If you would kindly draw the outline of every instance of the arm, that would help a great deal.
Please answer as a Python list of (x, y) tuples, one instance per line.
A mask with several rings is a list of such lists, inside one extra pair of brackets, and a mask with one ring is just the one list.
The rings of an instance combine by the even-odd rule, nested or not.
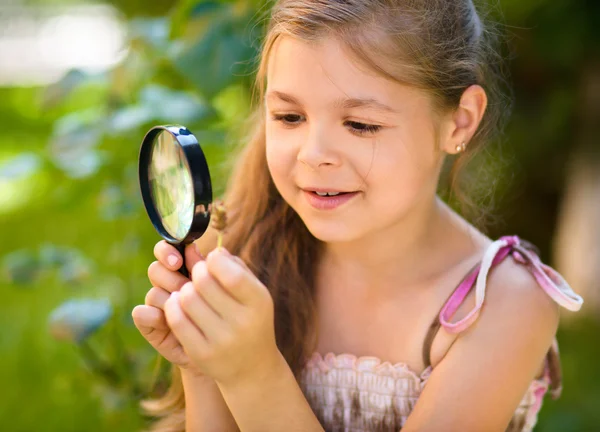
[(205, 376), (200, 376), (192, 374), (184, 369), (180, 369), (184, 389), (186, 412), (185, 410), (186, 422), (186, 431), (191, 432), (229, 432), (240, 431), (224, 400), (218, 387), (213, 379)]
[(277, 432), (281, 431), (292, 432), (322, 432), (324, 431), (309, 405), (285, 359), (281, 356), (275, 364), (265, 368), (265, 373), (255, 377), (250, 381), (243, 381), (239, 380), (226, 385), (218, 384), (224, 398), (241, 430), (251, 432), (257, 431), (264, 432)]
[[(184, 369), (180, 368), (181, 377), (185, 396), (186, 414), (186, 431), (191, 432), (238, 432), (239, 429), (213, 378), (206, 376), (198, 376)], [(197, 251), (205, 257), (216, 245), (216, 233), (210, 227), (203, 236), (195, 242)]]
[(558, 307), (540, 287), (530, 273), (523, 267), (507, 261), (498, 265), (496, 273), (499, 277), (490, 277), (488, 281), (488, 297), (477, 321), (456, 340), (444, 358), (434, 369), (414, 409), (402, 430), (408, 432), (459, 431), (463, 432), (478, 431), (504, 432), (510, 420), (531, 382), (536, 376), (555, 335), (559, 318)]
[[(207, 254), (207, 260), (196, 263), (192, 270), (192, 283), (188, 283), (170, 297), (165, 304), (165, 315), (174, 333), (185, 349), (196, 369), (212, 379), (225, 402), (222, 406), (223, 410), (229, 409), (240, 429), (245, 432), (278, 432), (282, 431), (323, 432), (285, 359), (277, 347), (275, 340), (273, 300), (267, 288), (259, 281), (239, 258), (233, 256), (223, 248), (215, 253)], [(185, 395), (190, 398), (190, 405), (195, 407), (202, 403), (201, 396)], [(203, 414), (193, 412), (196, 408), (188, 410), (190, 423)], [(196, 388), (195, 383), (189, 383), (185, 388)]]

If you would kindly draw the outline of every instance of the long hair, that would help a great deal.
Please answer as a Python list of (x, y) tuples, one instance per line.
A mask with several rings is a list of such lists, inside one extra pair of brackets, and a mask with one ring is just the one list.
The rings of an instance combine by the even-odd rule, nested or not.
[[(275, 41), (284, 35), (308, 42), (316, 42), (327, 37), (338, 38), (354, 59), (384, 77), (422, 90), (430, 95), (435, 116), (455, 110), (465, 89), (474, 84), (482, 85), (488, 97), (488, 106), (478, 129), (465, 152), (456, 157), (449, 175), (451, 192), (469, 207), (471, 203), (459, 186), (459, 174), (483, 144), (500, 131), (508, 115), (510, 102), (503, 90), (504, 79), (499, 55), (495, 49), (497, 33), (494, 28), (485, 26), (471, 0), (279, 0), (274, 3), (261, 48), (253, 91), (253, 112), (249, 122), (252, 126), (236, 159), (225, 193), (225, 203), (228, 209), (228, 231), (223, 244), (233, 254), (239, 256), (268, 288), (274, 300), (276, 343), (297, 379), (316, 342), (314, 284), (316, 270), (322, 251), (322, 243), (311, 234), (295, 212), (278, 193), (267, 167), (264, 97), (268, 59)], [(185, 423), (183, 389), (179, 374), (173, 370), (171, 387), (163, 398), (142, 402), (148, 415), (161, 418), (153, 426), (152, 431), (184, 431)]]

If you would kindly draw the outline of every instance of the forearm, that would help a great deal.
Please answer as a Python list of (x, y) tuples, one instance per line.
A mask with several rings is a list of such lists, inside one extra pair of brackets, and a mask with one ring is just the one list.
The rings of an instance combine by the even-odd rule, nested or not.
[(241, 430), (245, 432), (278, 432), (282, 431), (291, 432), (324, 432), (322, 428), (304, 396), (292, 372), (282, 356), (281, 356), (277, 365), (269, 369), (270, 374), (260, 377), (256, 377), (250, 382), (235, 382), (227, 385), (218, 383), (222, 395)]
[(186, 432), (239, 432), (239, 429), (233, 417), (222, 396), (218, 386), (212, 378), (194, 376), (181, 369), (182, 382), (184, 387), (186, 410)]

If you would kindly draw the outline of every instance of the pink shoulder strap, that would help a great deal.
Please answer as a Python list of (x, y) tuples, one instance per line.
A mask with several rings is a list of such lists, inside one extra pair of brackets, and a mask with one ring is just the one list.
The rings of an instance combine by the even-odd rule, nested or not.
[[(534, 276), (538, 283), (550, 297), (560, 305), (571, 311), (579, 311), (584, 300), (575, 293), (561, 275), (555, 270), (542, 262), (536, 253), (524, 247), (523, 243), (518, 236), (503, 236), (491, 244), (485, 252), (481, 262), (463, 281), (455, 290), (440, 312), (439, 319), (442, 326), (450, 333), (458, 333), (463, 331), (471, 325), (477, 318), (484, 301), (488, 273), (491, 267), (502, 261), (508, 254), (512, 254), (516, 261), (525, 265)], [(472, 288), (475, 280), (476, 288), (475, 294), (476, 300), (476, 306), (461, 320), (453, 323), (449, 321), (456, 312)]]

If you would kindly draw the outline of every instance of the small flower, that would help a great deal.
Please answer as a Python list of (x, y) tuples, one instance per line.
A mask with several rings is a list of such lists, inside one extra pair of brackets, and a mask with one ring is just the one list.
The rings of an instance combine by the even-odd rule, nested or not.
[(218, 246), (216, 247), (221, 247), (222, 243), (222, 237), (227, 227), (227, 220), (226, 209), (221, 199), (214, 202), (212, 209), (211, 224), (214, 229), (217, 230), (218, 236)]
[(112, 307), (110, 303), (107, 299), (74, 299), (66, 301), (62, 304), (51, 313), (49, 317), (49, 325), (50, 333), (55, 339), (80, 343), (90, 335), (105, 324), (112, 315)]

